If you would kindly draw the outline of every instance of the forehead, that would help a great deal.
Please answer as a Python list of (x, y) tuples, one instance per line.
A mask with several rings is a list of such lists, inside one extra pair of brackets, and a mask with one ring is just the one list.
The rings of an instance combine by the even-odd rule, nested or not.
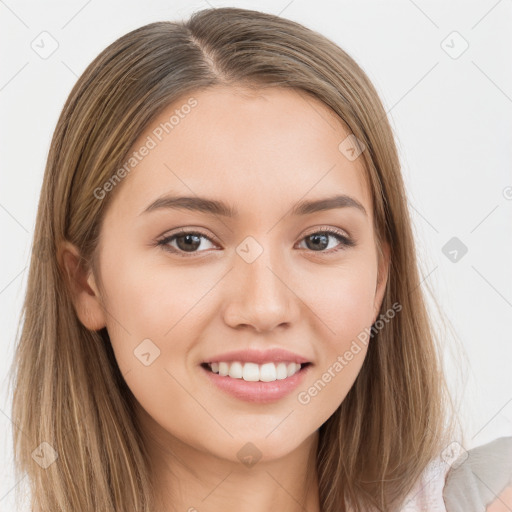
[(292, 205), (301, 199), (312, 199), (338, 193), (352, 196), (362, 203), (371, 217), (372, 208), (365, 178), (365, 170), (362, 156), (351, 162), (339, 148), (340, 144), (351, 132), (338, 116), (325, 104), (302, 91), (282, 88), (253, 89), (219, 86), (187, 94), (164, 109), (149, 125), (130, 150), (128, 157), (145, 146), (150, 148), (123, 181), (117, 192), (125, 199), (124, 204), (138, 210), (124, 213), (138, 214), (155, 198), (169, 192), (186, 196), (197, 195), (221, 199), (235, 205), (237, 211), (255, 214), (265, 208)]

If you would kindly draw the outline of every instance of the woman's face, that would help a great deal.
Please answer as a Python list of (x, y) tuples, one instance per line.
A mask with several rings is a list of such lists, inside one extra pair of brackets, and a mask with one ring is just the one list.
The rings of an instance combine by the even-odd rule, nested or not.
[[(98, 200), (117, 188), (102, 225), (99, 249), (99, 276), (88, 278), (92, 290), (102, 294), (103, 308), (90, 301), (82, 321), (96, 328), (106, 325), (120, 369), (138, 402), (144, 423), (165, 442), (174, 439), (204, 452), (235, 461), (252, 449), (266, 461), (289, 453), (310, 437), (336, 410), (357, 378), (368, 348), (362, 336), (378, 316), (387, 274), (383, 265), (383, 280), (378, 281), (378, 263), (371, 200), (363, 178), (363, 157), (341, 145), (350, 133), (325, 105), (303, 93), (282, 89), (251, 91), (219, 87), (189, 95), (162, 112), (132, 148), (136, 153), (120, 183), (103, 187)], [(233, 351), (283, 349), (310, 363), (294, 377), (279, 378), (274, 382), (257, 382), (212, 374), (203, 364)], [(336, 196), (352, 198), (330, 203), (325, 209), (303, 205)], [(250, 380), (253, 370), (272, 376), (272, 367), (267, 364), (264, 369), (249, 364), (245, 374)], [(222, 381), (233, 388), (230, 392), (216, 384)]]

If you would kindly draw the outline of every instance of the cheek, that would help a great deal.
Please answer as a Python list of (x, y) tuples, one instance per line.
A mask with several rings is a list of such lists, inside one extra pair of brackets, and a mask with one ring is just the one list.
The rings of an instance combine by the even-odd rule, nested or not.
[(324, 325), (326, 337), (335, 348), (341, 349), (367, 327), (370, 327), (373, 319), (376, 281), (376, 271), (370, 264), (366, 264), (364, 260), (360, 260), (357, 264), (347, 265), (335, 270), (331, 269), (330, 273), (325, 272), (316, 278), (316, 287), (307, 289), (308, 298), (306, 302)]
[[(117, 259), (115, 268), (111, 265), (112, 271), (105, 276), (104, 281), (108, 296), (107, 306), (109, 311), (130, 333), (146, 337), (161, 337), (179, 321), (200, 299), (205, 292), (201, 283), (201, 279), (193, 273), (170, 269), (165, 262), (154, 262), (149, 258), (125, 253), (122, 258)], [(109, 259), (105, 258), (106, 266)], [(112, 324), (117, 323), (111, 318)]]
[[(102, 273), (107, 295), (107, 326), (112, 344), (121, 365), (125, 361), (133, 363), (133, 352), (144, 339), (152, 339), (161, 350), (159, 363), (169, 362), (170, 355), (187, 352), (187, 332), (189, 339), (215, 316), (215, 310), (220, 307), (217, 295), (222, 290), (222, 283), (218, 283), (223, 271), (213, 272), (211, 267), (181, 268), (172, 268), (170, 263), (161, 258), (148, 258), (146, 253), (127, 249), (120, 255), (111, 250), (106, 252), (103, 262)], [(359, 253), (357, 257), (351, 256), (337, 266), (305, 266), (288, 276), (290, 285), (296, 294), (290, 292), (290, 299), (298, 302), (304, 322), (309, 324), (330, 359), (337, 353), (344, 353), (352, 342), (372, 321), (376, 271), (373, 267), (372, 255)], [(172, 354), (168, 354), (169, 340), (172, 340)]]
[(318, 290), (315, 297), (311, 297), (312, 308), (321, 320), (316, 324), (322, 333), (316, 337), (318, 361), (316, 371), (307, 387), (298, 396), (299, 403), (311, 405), (308, 410), (318, 420), (325, 421), (330, 417), (343, 401), (353, 385), (359, 374), (368, 350), (370, 328), (372, 323), (375, 288), (372, 267), (364, 266), (348, 266), (332, 280), (325, 282), (322, 290)]
[(151, 353), (152, 344), (145, 341), (149, 339), (158, 348), (152, 348), (159, 357), (155, 360), (156, 366), (174, 367), (177, 356), (184, 357), (189, 349), (189, 342), (201, 329), (211, 313), (211, 307), (215, 284), (219, 279), (219, 275), (212, 275), (211, 270), (172, 268), (171, 264), (163, 259), (156, 261), (127, 251), (120, 257), (115, 260), (115, 254), (104, 258), (104, 269), (111, 269), (107, 274), (102, 273), (106, 291), (107, 327), (110, 339), (120, 367), (123, 372), (136, 368), (140, 370), (140, 364), (133, 356), (147, 344)]

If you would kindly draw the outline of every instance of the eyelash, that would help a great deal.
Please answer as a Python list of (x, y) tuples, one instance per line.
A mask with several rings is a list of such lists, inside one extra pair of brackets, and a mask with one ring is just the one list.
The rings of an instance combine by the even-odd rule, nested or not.
[[(187, 253), (176, 248), (172, 248), (167, 244), (175, 239), (189, 235), (198, 235), (207, 239), (213, 243), (217, 243), (209, 237), (200, 231), (187, 231), (183, 230), (178, 233), (164, 237), (164, 238), (157, 241), (157, 246), (160, 246), (164, 250), (174, 254), (177, 254), (182, 257), (193, 257), (193, 255), (205, 251), (199, 251)], [(310, 250), (310, 252), (321, 254), (331, 254), (336, 253), (341, 250), (355, 246), (355, 242), (338, 231), (332, 228), (325, 227), (304, 236), (301, 240), (301, 242), (306, 238), (316, 234), (329, 234), (336, 238), (340, 243), (340, 247), (326, 251), (325, 250), (319, 251), (314, 251)]]

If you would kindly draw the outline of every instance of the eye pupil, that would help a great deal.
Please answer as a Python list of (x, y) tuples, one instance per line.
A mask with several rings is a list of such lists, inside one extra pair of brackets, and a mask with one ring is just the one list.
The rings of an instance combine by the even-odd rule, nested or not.
[(321, 249), (325, 249), (328, 245), (328, 236), (325, 234), (316, 233), (311, 235), (306, 238), (306, 240), (313, 240), (313, 248), (319, 248), (319, 241), (320, 243)]
[[(179, 248), (188, 252), (192, 252), (200, 246), (201, 241), (199, 236), (195, 234), (188, 234), (176, 237), (176, 242)], [(180, 241), (184, 240), (188, 241), (184, 245), (180, 247)], [(192, 238), (194, 240), (192, 243)]]

